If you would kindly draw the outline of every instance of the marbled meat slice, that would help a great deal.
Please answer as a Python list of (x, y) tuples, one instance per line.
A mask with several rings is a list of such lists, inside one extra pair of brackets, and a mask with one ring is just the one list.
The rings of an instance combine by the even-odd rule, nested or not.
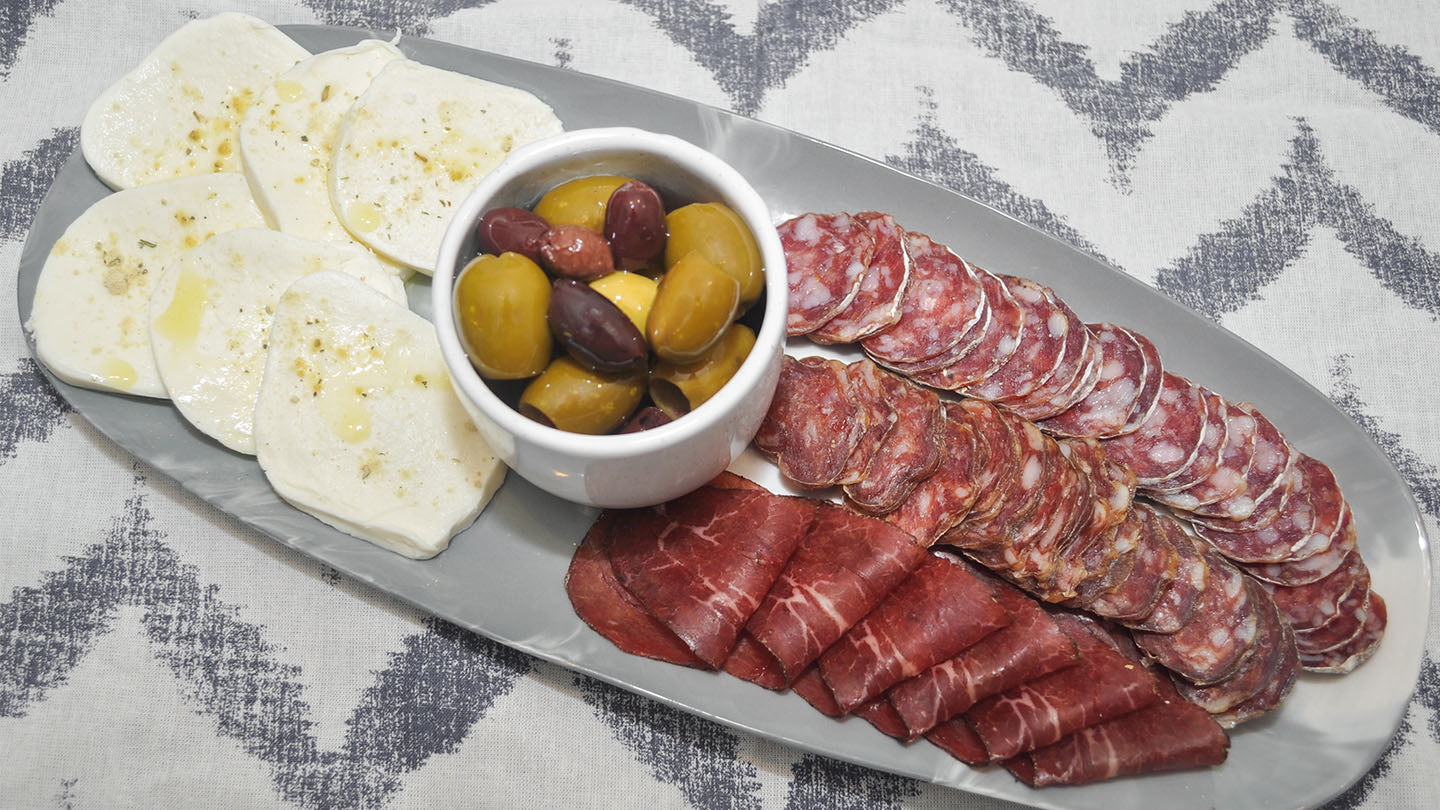
[(1302, 655), (1313, 655), (1341, 648), (1356, 638), (1361, 632), (1369, 617), (1372, 591), (1368, 587), (1364, 589), (1352, 589), (1340, 603), (1334, 617), (1317, 627), (1296, 633), (1297, 646)]
[(609, 556), (617, 579), (643, 606), (686, 644), (694, 654), (715, 668), (722, 666), (744, 627), (809, 529), (817, 507), (811, 499), (777, 496), (761, 490), (706, 487), (655, 507), (618, 512), (609, 534)]
[(887, 735), (903, 741), (910, 739), (908, 730), (903, 720), (893, 706), (883, 698), (877, 698), (855, 709), (853, 714), (867, 721), (878, 730)]
[(944, 552), (935, 552), (869, 614), (819, 657), (819, 670), (842, 710), (848, 712), (871, 700), (895, 684), (953, 656), (1009, 623), (1009, 615), (996, 599), (990, 582), (961, 560)]
[(872, 460), (897, 424), (899, 417), (886, 392), (885, 372), (866, 357), (845, 366), (845, 371), (850, 393), (865, 425), (865, 429), (858, 437), (840, 473), (833, 482), (838, 485), (854, 484), (864, 479)]
[(1256, 639), (1259, 609), (1243, 574), (1217, 554), (1211, 554), (1207, 559), (1210, 571), (1209, 582), (1197, 601), (1189, 621), (1176, 632), (1168, 634), (1134, 631), (1133, 635), (1137, 645), (1160, 664), (1198, 684), (1208, 684), (1220, 681), (1234, 672)]
[(1264, 527), (1278, 515), (1278, 507), (1283, 504), (1285, 475), (1293, 466), (1295, 453), (1278, 429), (1250, 403), (1240, 403), (1238, 407), (1256, 420), (1255, 453), (1246, 472), (1244, 487), (1234, 495), (1212, 504), (1201, 504), (1192, 509), (1196, 521), (1222, 531), (1240, 532)]
[(1122, 327), (1141, 350), (1145, 368), (1141, 383), (1140, 391), (1125, 424), (1115, 435), (1123, 435), (1135, 432), (1150, 418), (1158, 404), (1165, 377), (1162, 360), (1158, 350), (1148, 338), (1133, 330)]
[(1298, 479), (1274, 522), (1265, 527), (1244, 532), (1220, 532), (1206, 526), (1199, 527), (1199, 533), (1229, 558), (1248, 563), (1279, 563), (1308, 558), (1330, 547), (1339, 526), (1344, 501), (1333, 475), (1326, 465), (1301, 453), (1294, 467)]
[(1061, 413), (1087, 394), (1098, 378), (1100, 358), (1099, 346), (1083, 322), (1069, 307), (1057, 298), (1056, 302), (1069, 323), (1061, 355), (1050, 375), (1033, 390), (1024, 395), (995, 401), (1000, 405), (1029, 420), (1038, 421)]
[(617, 512), (605, 511), (597, 518), (573, 556), (565, 578), (566, 592), (577, 614), (586, 624), (626, 653), (690, 667), (706, 668), (707, 664), (695, 656), (687, 645), (657, 619), (616, 579), (607, 551), (609, 532), (616, 519)]
[(1177, 676), (1174, 684), (1179, 693), (1186, 699), (1214, 715), (1228, 712), (1256, 695), (1267, 686), (1281, 661), (1286, 641), (1283, 622), (1272, 602), (1254, 592), (1261, 587), (1256, 581), (1247, 579), (1246, 584), (1259, 607), (1256, 640), (1234, 673), (1219, 682), (1201, 687)]
[(875, 243), (874, 253), (855, 296), (849, 305), (809, 335), (813, 341), (824, 344), (851, 343), (896, 323), (901, 315), (900, 304), (909, 279), (911, 261), (904, 247), (904, 231), (889, 214), (867, 212), (855, 215), (855, 219), (865, 227)]
[(1004, 499), (1024, 463), (1021, 434), (1010, 427), (1011, 420), (1000, 413), (994, 406), (979, 400), (970, 399), (959, 402), (955, 410), (947, 409), (947, 418), (966, 418), (974, 427), (978, 446), (983, 444), (985, 462), (982, 468), (976, 471), (975, 488), (978, 494), (966, 518), (977, 521), (989, 520), (1003, 504)]
[(1081, 527), (1089, 522), (1093, 515), (1094, 501), (1091, 476), (1078, 464), (1074, 462), (1059, 444), (1047, 436), (1049, 463), (1046, 496), (1027, 522), (1009, 532), (1009, 540), (1002, 549), (1008, 578), (1047, 601), (1058, 601), (1066, 596), (1052, 593), (1051, 584), (1058, 572), (1062, 550), (1076, 538)]
[(861, 344), (865, 351), (882, 364), (914, 362), (940, 354), (962, 339), (985, 311), (985, 303), (980, 280), (968, 265), (947, 247), (922, 234), (907, 233), (905, 247), (912, 260), (910, 279), (901, 303), (901, 318), (894, 324), (861, 340)]
[(845, 365), (837, 361), (818, 357), (808, 357), (798, 360), (787, 355), (782, 358), (779, 382), (770, 407), (753, 441), (759, 449), (775, 457), (782, 474), (802, 487), (821, 488), (832, 486), (846, 468), (851, 454), (867, 426), (847, 378)]
[(1255, 418), (1236, 405), (1225, 402), (1225, 443), (1221, 451), (1220, 463), (1208, 477), (1184, 490), (1177, 492), (1161, 493), (1151, 492), (1150, 498), (1180, 510), (1190, 512), (1204, 505), (1220, 502), (1239, 494), (1246, 488), (1246, 477), (1254, 456), (1257, 425)]
[(1346, 675), (1372, 656), (1382, 640), (1387, 623), (1387, 612), (1384, 600), (1372, 591), (1369, 596), (1370, 602), (1370, 611), (1361, 633), (1349, 643), (1339, 648), (1321, 653), (1300, 656), (1300, 662), (1306, 671)]
[(1139, 666), (1086, 629), (1077, 617), (1059, 613), (1054, 618), (1075, 644), (1080, 657), (1079, 663), (982, 700), (964, 714), (965, 721), (975, 730), (992, 759), (1003, 760), (1058, 742), (1074, 732), (1138, 710), (1160, 701), (1158, 678), (1143, 666)]
[(738, 678), (754, 683), (767, 689), (778, 691), (787, 687), (788, 681), (779, 663), (769, 651), (747, 632), (742, 632), (735, 645), (721, 667), (724, 672)]
[(747, 624), (745, 629), (773, 653), (788, 681), (799, 676), (819, 655), (861, 619), (927, 558), (925, 546), (909, 535), (881, 521), (861, 516), (829, 503), (820, 503), (813, 523)]
[(1031, 280), (1009, 276), (1001, 276), (1008, 290), (1024, 311), (1025, 318), (1016, 349), (1006, 362), (987, 377), (974, 384), (958, 389), (967, 396), (993, 401), (1024, 396), (1035, 390), (1053, 374), (1061, 359), (1071, 323), (1062, 306), (1051, 290)]
[(791, 689), (817, 710), (828, 717), (838, 718), (844, 715), (832, 692), (821, 676), (817, 665), (812, 665), (803, 671), (799, 677), (792, 681)]
[(1166, 372), (1164, 377), (1160, 396), (1150, 416), (1137, 431), (1111, 439), (1104, 440), (1103, 445), (1109, 455), (1135, 472), (1141, 489), (1162, 483), (1187, 468), (1199, 452), (1206, 419), (1207, 407), (1200, 387), (1178, 376)]
[(992, 761), (992, 757), (986, 749), (984, 743), (971, 727), (961, 718), (955, 718), (934, 727), (924, 735), (927, 740), (961, 762), (972, 765), (981, 765)]
[(1098, 344), (1100, 355), (1099, 372), (1094, 386), (1080, 401), (1058, 414), (1047, 418), (1040, 423), (1041, 428), (1055, 435), (1081, 437), (1110, 437), (1123, 429), (1140, 395), (1145, 369), (1144, 355), (1129, 331), (1108, 323), (1086, 324)]
[(945, 428), (945, 417), (937, 394), (888, 374), (881, 379), (885, 394), (897, 415), (897, 423), (872, 459), (862, 480), (844, 487), (845, 496), (859, 509), (874, 514), (884, 514), (897, 508), (919, 482), (937, 470), (943, 458), (942, 438)]
[(1261, 581), (1270, 593), (1282, 617), (1297, 631), (1312, 630), (1324, 624), (1337, 615), (1342, 601), (1356, 588), (1368, 592), (1370, 580), (1369, 570), (1358, 551), (1351, 551), (1337, 570), (1313, 583), (1295, 586), (1283, 586)]
[(1205, 480), (1218, 469), (1227, 438), (1227, 402), (1217, 394), (1201, 386), (1202, 397), (1205, 401), (1205, 423), (1202, 429), (1199, 448), (1188, 465), (1183, 469), (1163, 482), (1146, 486), (1148, 491), (1160, 493), (1172, 493), (1184, 491)]
[(994, 549), (1006, 543), (1011, 529), (1027, 520), (1042, 501), (1046, 490), (1047, 465), (1054, 463), (1047, 457), (1048, 439), (1034, 425), (1011, 415), (1003, 415), (1008, 427), (1020, 437), (1020, 457), (1015, 465), (1015, 474), (1007, 480), (995, 507), (986, 511), (973, 510), (970, 516), (943, 537), (943, 542), (972, 551)]
[(1218, 765), (1227, 758), (1229, 737), (1208, 713), (1180, 697), (1169, 684), (1162, 680), (1156, 684), (1162, 698), (1152, 705), (1109, 721), (1082, 729), (1060, 741), (1003, 763), (1017, 778), (1033, 787), (1086, 784), (1119, 777)]
[(1179, 555), (1178, 571), (1161, 595), (1159, 601), (1146, 617), (1137, 621), (1125, 622), (1129, 628), (1156, 633), (1170, 633), (1178, 631), (1189, 620), (1199, 596), (1207, 587), (1209, 579), (1209, 567), (1203, 542), (1189, 534), (1178, 520), (1162, 515), (1156, 515), (1157, 520), (1165, 529), (1169, 539)]
[(847, 307), (857, 295), (876, 248), (875, 240), (864, 224), (847, 214), (825, 214), (807, 213), (781, 224), (777, 229), (786, 258), (789, 310), (787, 320), (787, 333), (792, 336), (807, 334), (822, 326)]
[(1342, 510), (1342, 516), (1328, 547), (1317, 553), (1302, 559), (1275, 563), (1239, 564), (1246, 573), (1259, 579), (1279, 585), (1296, 586), (1316, 582), (1338, 569), (1346, 557), (1357, 548), (1357, 535), (1352, 512), (1346, 503)]
[(1128, 577), (1135, 564), (1143, 524), (1136, 510), (1128, 511), (1119, 525), (1096, 536), (1087, 544), (1077, 544), (1066, 550), (1062, 557), (1062, 564), (1067, 566), (1076, 565), (1086, 573), (1075, 586), (1075, 595), (1062, 602), (1069, 607), (1087, 609), (1092, 602), (1117, 587)]
[(981, 269), (972, 267), (979, 277), (990, 314), (985, 331), (973, 348), (944, 367), (912, 375), (918, 382), (945, 390), (957, 390), (988, 378), (1007, 362), (1017, 348), (1026, 318), (1026, 311), (1010, 292), (1004, 281), (999, 277)]
[(964, 519), (977, 495), (975, 467), (981, 467), (989, 460), (982, 454), (986, 449), (977, 440), (975, 429), (957, 402), (942, 403), (944, 430), (941, 441), (942, 459), (937, 470), (917, 485), (899, 507), (885, 515), (885, 520), (917, 539), (921, 543), (928, 546)]
[(1139, 516), (1141, 527), (1134, 563), (1129, 575), (1114, 588), (1100, 595), (1089, 603), (1087, 609), (1100, 616), (1120, 621), (1138, 621), (1149, 616), (1178, 574), (1180, 555), (1170, 537), (1163, 518), (1145, 506), (1137, 506), (1133, 511)]
[(997, 632), (982, 639), (956, 656), (894, 686), (887, 694), (912, 736), (920, 734), (968, 709), (978, 701), (1076, 663), (1079, 659), (1075, 645), (1054, 620), (1034, 599), (1013, 586), (993, 579), (997, 598), (1010, 614), (1013, 622)]
[(1299, 655), (1296, 648), (1293, 629), (1282, 623), (1283, 639), (1279, 642), (1280, 655), (1275, 668), (1268, 676), (1266, 685), (1256, 694), (1230, 709), (1215, 716), (1215, 720), (1224, 728), (1230, 728), (1268, 713), (1279, 706), (1292, 691), (1301, 668)]

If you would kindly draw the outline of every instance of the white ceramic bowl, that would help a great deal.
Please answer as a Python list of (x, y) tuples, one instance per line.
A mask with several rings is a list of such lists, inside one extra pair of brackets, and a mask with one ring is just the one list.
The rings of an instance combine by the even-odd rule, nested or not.
[[(720, 473), (750, 443), (770, 403), (777, 382), (785, 335), (787, 288), (783, 252), (766, 204), (739, 173), (711, 153), (682, 139), (631, 128), (603, 128), (568, 132), (517, 149), (479, 184), (458, 207), (443, 240), (432, 284), (433, 316), (444, 358), (459, 396), (480, 431), (505, 463), (537, 486), (564, 499), (592, 506), (622, 508), (657, 504), (693, 490)], [(691, 202), (721, 201), (739, 214), (755, 235), (766, 268), (764, 312), (753, 350), (732, 379), (708, 401), (674, 422), (640, 433), (594, 436), (561, 431), (527, 419), (498, 396), (473, 368), (461, 343), (455, 319), (452, 293), (455, 276), (478, 251), (475, 225), (484, 212), (501, 206), (532, 207), (544, 192), (569, 179), (597, 174), (612, 174), (637, 178), (656, 188), (669, 209)]]

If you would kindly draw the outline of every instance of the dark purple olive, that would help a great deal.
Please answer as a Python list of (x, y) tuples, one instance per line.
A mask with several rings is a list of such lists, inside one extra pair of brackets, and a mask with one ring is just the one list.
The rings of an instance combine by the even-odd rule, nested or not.
[(619, 432), (623, 434), (640, 432), (658, 427), (673, 421), (670, 417), (658, 408), (651, 406), (639, 410), (635, 413)]
[(580, 281), (561, 278), (553, 283), (547, 314), (550, 331), (576, 362), (593, 370), (608, 373), (621, 373), (639, 371), (647, 367), (648, 347), (643, 336), (624, 312), (602, 294)]
[(617, 188), (611, 195), (607, 204), (604, 233), (617, 259), (645, 263), (664, 252), (666, 238), (666, 214), (660, 197), (654, 189), (640, 181), (630, 181)]
[(611, 274), (615, 269), (611, 249), (602, 236), (583, 226), (563, 224), (551, 227), (540, 249), (543, 265), (554, 274), (562, 277), (589, 281)]
[(497, 208), (486, 212), (481, 218), (477, 227), (477, 236), (482, 253), (498, 255), (505, 252), (514, 252), (523, 255), (537, 263), (541, 262), (541, 248), (545, 243), (550, 226), (546, 220), (530, 211), (518, 208)]

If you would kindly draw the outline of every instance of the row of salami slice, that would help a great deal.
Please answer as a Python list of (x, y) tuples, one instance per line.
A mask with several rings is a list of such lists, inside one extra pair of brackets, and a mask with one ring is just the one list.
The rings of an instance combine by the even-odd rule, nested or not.
[[(1346, 673), (1374, 653), (1386, 627), (1383, 600), (1369, 588), (1368, 572), (1356, 549), (1355, 522), (1327, 466), (1296, 451), (1254, 405), (1230, 402), (1211, 390), (1164, 369), (1157, 347), (1137, 331), (1106, 323), (1084, 324), (1051, 290), (1028, 279), (991, 274), (923, 235), (905, 231), (885, 214), (854, 215), (805, 214), (779, 226), (792, 292), (790, 335), (806, 334), (819, 343), (857, 342), (874, 361), (929, 387), (988, 401), (1057, 436), (1101, 439), (1110, 457), (1133, 471), (1141, 495), (1193, 522), (1206, 541), (1270, 590), (1296, 635), (1304, 668), (1319, 672)], [(853, 461), (839, 482), (855, 505), (876, 512), (888, 511), (911, 477), (924, 478), (923, 464), (911, 474), (895, 468), (899, 482), (864, 479)], [(808, 291), (802, 306), (792, 303), (799, 288)], [(836, 454), (850, 438), (836, 433)], [(812, 478), (823, 479), (825, 470), (807, 470)], [(805, 485), (820, 485), (802, 476), (794, 479)]]
[(1216, 764), (1225, 758), (1229, 739), (1207, 713), (1179, 696), (1167, 678), (1150, 667), (1126, 636), (1087, 617), (1048, 607), (950, 553), (931, 549), (894, 525), (829, 502), (771, 494), (740, 477), (724, 474), (705, 488), (654, 508), (603, 512), (574, 555), (565, 585), (579, 617), (625, 652), (692, 667), (719, 669), (771, 689), (792, 689), (827, 715), (859, 715), (900, 740), (925, 738), (969, 763), (1000, 762), (1030, 784), (1075, 784), (1136, 773)]
[[(1132, 501), (1137, 479), (1130, 469), (1113, 461), (1095, 439), (1055, 438), (1012, 412), (978, 400), (942, 401), (928, 393), (928, 409), (909, 414), (912, 424), (941, 424), (920, 434), (942, 445), (938, 465), (906, 465), (887, 449), (902, 421), (884, 420), (891, 432), (879, 442), (835, 443), (837, 433), (818, 429), (821, 415), (828, 425), (855, 424), (851, 436), (868, 433), (867, 415), (887, 412), (869, 398), (896, 390), (895, 405), (925, 390), (862, 359), (847, 365), (831, 359), (785, 357), (773, 403), (756, 439), (757, 448), (774, 456), (783, 472), (808, 465), (862, 471), (843, 488), (854, 507), (875, 513), (924, 544), (953, 547), (1042, 600), (1092, 612), (1130, 628), (1140, 649), (1175, 675), (1178, 690), (1230, 725), (1267, 713), (1287, 696), (1298, 672), (1296, 641), (1268, 593), (1164, 510)], [(875, 481), (904, 481), (899, 506), (885, 512), (854, 501), (850, 493)], [(889, 382), (877, 387), (851, 384), (874, 374)], [(824, 487), (837, 482), (811, 479), (806, 485)], [(812, 465), (821, 456), (834, 459), (825, 465)], [(920, 441), (900, 435), (896, 442)]]

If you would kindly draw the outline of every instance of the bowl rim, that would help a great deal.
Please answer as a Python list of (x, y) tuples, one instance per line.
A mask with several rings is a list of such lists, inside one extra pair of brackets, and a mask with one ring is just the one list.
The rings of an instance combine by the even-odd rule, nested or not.
[[(784, 255), (768, 206), (749, 182), (732, 166), (702, 147), (678, 137), (631, 127), (605, 127), (567, 131), (519, 147), (481, 180), (459, 204), (443, 236), (431, 284), (433, 318), (442, 353), (458, 394), (473, 403), (485, 417), (518, 440), (549, 450), (595, 459), (614, 459), (651, 454), (679, 444), (721, 424), (764, 379), (773, 354), (784, 345), (788, 294)], [(551, 163), (594, 155), (630, 152), (654, 154), (714, 186), (755, 235), (765, 268), (766, 308), (753, 349), (732, 378), (711, 398), (692, 411), (664, 425), (637, 433), (593, 435), (570, 432), (543, 425), (526, 417), (499, 398), (476, 371), (460, 341), (453, 308), (453, 286), (460, 267), (460, 250), (492, 197), (512, 179)]]

